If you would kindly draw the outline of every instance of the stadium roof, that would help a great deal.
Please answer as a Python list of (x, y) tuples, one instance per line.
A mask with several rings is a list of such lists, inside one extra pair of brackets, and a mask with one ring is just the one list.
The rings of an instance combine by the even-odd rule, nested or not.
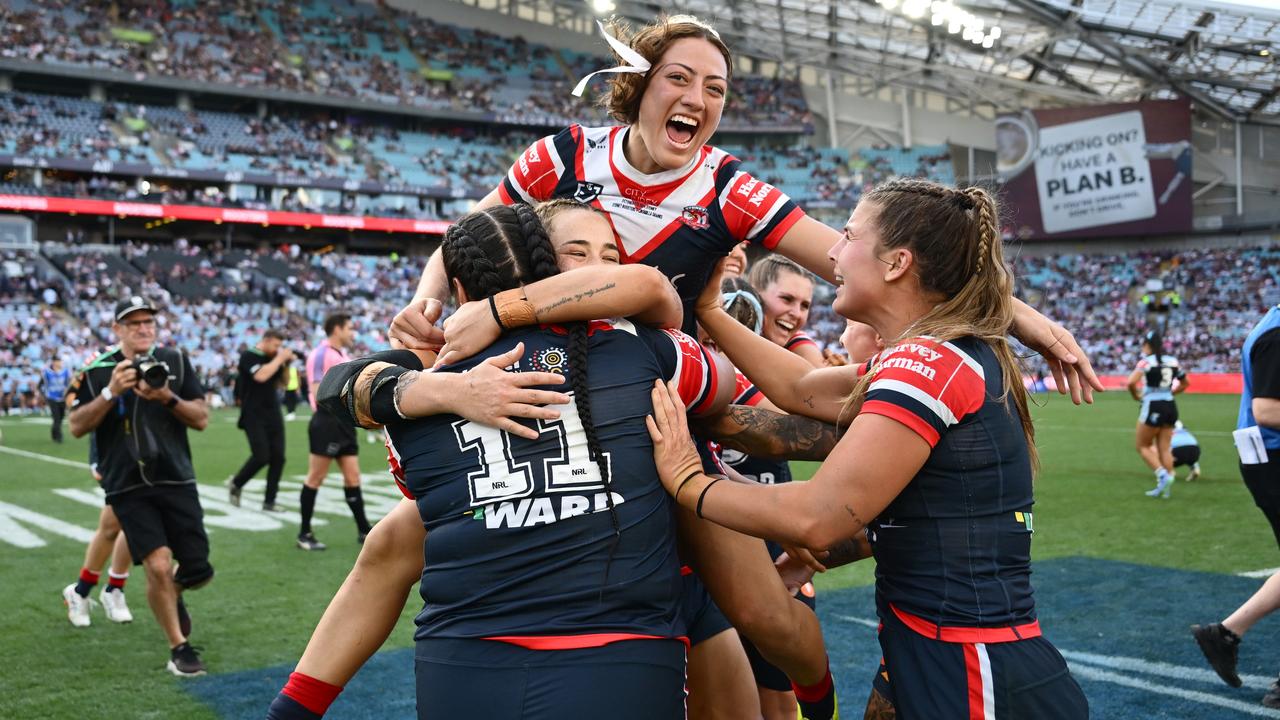
[[(1032, 104), (1074, 104), (1190, 96), (1202, 109), (1221, 118), (1280, 125), (1280, 0), (683, 0), (661, 3), (638, 0), (615, 0), (616, 12), (645, 23), (660, 12), (694, 14), (713, 21), (736, 52), (791, 64), (815, 66), (851, 74), (876, 87), (895, 85), (930, 90), (967, 102), (989, 103), (1006, 110)], [(963, 25), (983, 24), (966, 40), (951, 4), (968, 14)], [(582, 12), (582, 0), (552, 0), (559, 6)], [(980, 43), (995, 33), (987, 48)]]

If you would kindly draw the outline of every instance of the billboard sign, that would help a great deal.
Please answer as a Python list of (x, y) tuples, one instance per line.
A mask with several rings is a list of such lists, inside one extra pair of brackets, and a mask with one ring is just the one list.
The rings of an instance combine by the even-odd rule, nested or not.
[(1190, 103), (1184, 99), (1075, 108), (1038, 110), (1000, 116), (996, 123), (998, 172), (1003, 182), (1003, 196), (1010, 216), (1004, 234), (1023, 239), (1075, 238), (1187, 232), (1191, 229), (1191, 184)]

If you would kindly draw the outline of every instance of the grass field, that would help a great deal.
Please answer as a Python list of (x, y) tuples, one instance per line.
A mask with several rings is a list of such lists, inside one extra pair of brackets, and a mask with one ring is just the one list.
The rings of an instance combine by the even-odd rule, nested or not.
[[(177, 718), (258, 717), (299, 655), (316, 621), (356, 556), (355, 530), (334, 477), (321, 492), (323, 525), (315, 530), (331, 549), (310, 555), (293, 548), (296, 514), (270, 516), (226, 506), (221, 481), (236, 469), (248, 450), (231, 412), (220, 412), (193, 442), (196, 466), (203, 485), (216, 581), (187, 599), (196, 624), (191, 641), (202, 648), (212, 677), (193, 682), (176, 679), (161, 670), (167, 658), (164, 641), (147, 607), (140, 570), (126, 587), (136, 621), (127, 626), (111, 625), (98, 610), (89, 629), (74, 629), (67, 623), (59, 593), (77, 575), (85, 544), (74, 537), (95, 527), (98, 503), (86, 466), (87, 442), (71, 440), (56, 446), (38, 419), (0, 418), (0, 587), (8, 604), (0, 619), (0, 718)], [(1155, 481), (1131, 448), (1136, 404), (1117, 393), (1108, 393), (1092, 408), (1075, 408), (1056, 395), (1035, 410), (1043, 469), (1037, 481), (1035, 556), (1045, 631), (1061, 645), (1100, 717), (1224, 718), (1273, 715), (1255, 704), (1262, 693), (1253, 686), (1234, 692), (1203, 677), (1204, 666), (1185, 631), (1187, 623), (1217, 619), (1235, 607), (1261, 581), (1233, 575), (1280, 565), (1280, 556), (1267, 526), (1239, 479), (1230, 438), (1238, 398), (1206, 395), (1180, 396), (1180, 414), (1202, 442), (1204, 477), (1193, 484), (1179, 481), (1167, 502), (1142, 495)], [(871, 567), (867, 563), (820, 577), (820, 611), (848, 717), (859, 716), (866, 681), (878, 657), (869, 623)], [(374, 667), (359, 675), (332, 714), (337, 717), (405, 717), (412, 711), (411, 659), (403, 648), (410, 646), (416, 596)], [(1242, 648), (1242, 671), (1275, 677), (1280, 617), (1258, 625)], [(399, 497), (385, 473), (381, 445), (362, 445), (361, 461), (373, 517)], [(305, 420), (289, 423), (285, 503), (295, 505), (297, 483), (305, 470)], [(1126, 676), (1118, 664), (1146, 663)], [(23, 517), (24, 509), (61, 522)], [(261, 491), (261, 480), (251, 483), (245, 497)], [(812, 468), (796, 467), (798, 477), (807, 477)]]

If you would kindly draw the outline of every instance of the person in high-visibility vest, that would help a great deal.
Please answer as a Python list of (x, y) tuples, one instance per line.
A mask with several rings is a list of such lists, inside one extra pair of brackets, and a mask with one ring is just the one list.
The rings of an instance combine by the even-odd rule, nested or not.
[(285, 389), (283, 401), (286, 409), (286, 420), (289, 421), (296, 419), (295, 409), (299, 402), (300, 398), (299, 390), (301, 385), (299, 373), (297, 367), (290, 361), (286, 367)]

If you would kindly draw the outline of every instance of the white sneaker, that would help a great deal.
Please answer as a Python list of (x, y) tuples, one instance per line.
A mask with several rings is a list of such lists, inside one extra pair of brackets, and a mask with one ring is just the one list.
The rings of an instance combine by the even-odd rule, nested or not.
[(90, 610), (92, 602), (90, 598), (80, 596), (75, 589), (77, 584), (73, 583), (64, 588), (62, 594), (64, 602), (67, 608), (68, 619), (74, 627), (89, 627), (91, 623)]
[(127, 605), (123, 590), (108, 591), (105, 587), (100, 593), (99, 598), (108, 620), (117, 623), (129, 623), (133, 621), (133, 617)]
[(1174, 475), (1166, 474), (1158, 478), (1156, 487), (1144, 493), (1149, 497), (1162, 497), (1168, 500), (1171, 496), (1171, 487), (1174, 481)]
[(1192, 466), (1190, 473), (1184, 480), (1188, 482), (1196, 480), (1200, 475), (1201, 471), (1198, 463), (1197, 463)]
[(297, 417), (295, 413), (288, 413), (285, 417), (286, 421), (295, 421)]

